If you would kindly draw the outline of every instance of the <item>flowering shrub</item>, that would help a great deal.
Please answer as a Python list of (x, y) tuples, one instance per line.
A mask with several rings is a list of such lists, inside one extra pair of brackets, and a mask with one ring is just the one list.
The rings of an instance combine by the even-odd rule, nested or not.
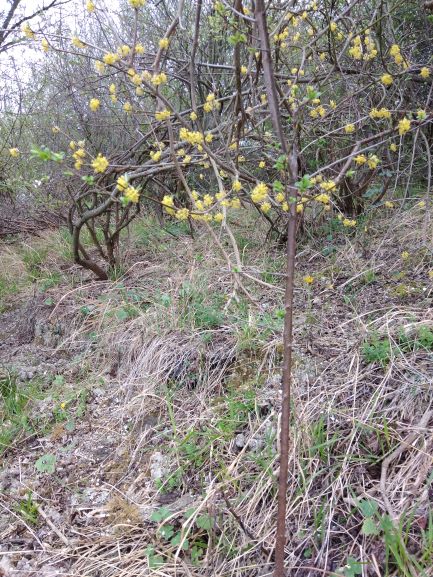
[[(120, 235), (143, 206), (156, 207), (168, 218), (188, 220), (196, 226), (229, 226), (229, 214), (252, 206), (283, 236), (291, 210), (306, 222), (336, 211), (346, 228), (356, 227), (356, 218), (375, 197), (364, 195), (374, 181), (384, 195), (392, 177), (398, 180), (411, 147), (425, 147), (425, 138), (412, 139), (412, 134), (431, 134), (431, 100), (432, 64), (424, 47), (429, 22), (418, 2), (410, 3), (419, 16), (417, 39), (412, 24), (401, 25), (402, 7), (396, 6), (383, 17), (380, 1), (354, 2), (349, 9), (329, 0), (313, 1), (296, 10), (283, 9), (278, 2), (271, 1), (266, 8), (269, 54), (262, 49), (253, 8), (248, 2), (237, 0), (233, 6), (217, 1), (197, 9), (191, 4), (173, 5), (170, 19), (160, 6), (144, 0), (130, 0), (122, 5), (122, 43), (118, 43), (116, 34), (108, 35), (103, 43), (95, 41), (102, 29), (102, 15), (114, 30), (117, 15), (103, 12), (97, 1), (87, 2), (82, 28), (71, 31), (71, 37), (59, 37), (55, 31), (23, 23), (22, 36), (45, 55), (48, 70), (60, 58), (74, 71), (87, 71), (80, 84), (87, 111), (87, 139), (78, 141), (69, 121), (57, 123), (46, 137), (48, 148), (69, 149), (64, 161), (74, 182), (69, 214), (75, 260), (104, 279), (108, 272), (91, 260), (79, 241), (83, 227), (89, 230), (101, 256), (114, 268)], [(281, 148), (281, 140), (271, 126), (277, 110), (269, 95), (269, 69), (273, 74), (282, 134), (292, 147), (285, 153)], [(9, 154), (17, 162), (27, 154), (11, 140)], [(417, 167), (419, 178), (425, 179), (427, 162)], [(289, 156), (297, 167), (296, 176), (290, 167)], [(103, 244), (98, 238), (98, 228), (103, 228)], [(289, 191), (290, 181), (297, 189), (296, 195)], [(105, 126), (99, 138), (98, 126)], [(379, 26), (384, 17), (388, 26)]]

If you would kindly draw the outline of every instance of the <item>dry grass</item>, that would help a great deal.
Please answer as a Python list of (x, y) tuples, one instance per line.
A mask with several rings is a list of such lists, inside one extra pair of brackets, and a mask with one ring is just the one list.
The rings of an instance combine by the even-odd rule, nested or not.
[[(262, 305), (257, 310), (239, 294), (233, 299), (232, 284), (224, 263), (207, 239), (200, 237), (152, 243), (152, 250), (116, 282), (91, 284), (69, 291), (58, 303), (51, 317), (70, 320), (69, 336), (63, 347), (80, 343), (93, 380), (104, 375), (117, 401), (96, 425), (102, 436), (107, 429), (119, 431), (118, 475), (109, 483), (103, 469), (99, 472), (112, 500), (87, 512), (88, 518), (102, 520), (63, 530), (70, 541), (51, 555), (50, 563), (72, 576), (135, 577), (146, 575), (216, 576), (262, 576), (271, 574), (276, 512), (281, 348), (281, 293), (246, 279), (245, 284)], [(431, 290), (432, 251), (419, 209), (375, 219), (353, 236), (334, 230), (329, 253), (323, 255), (322, 230), (299, 250), (295, 311), (295, 358), (287, 528), (287, 565), (290, 576), (353, 574), (346, 565), (356, 560), (359, 575), (419, 577), (432, 575), (433, 527), (432, 351), (424, 347), (402, 348), (400, 334), (416, 335), (420, 326), (432, 327)], [(248, 272), (281, 287), (281, 255), (263, 244), (264, 232), (258, 231), (254, 243), (243, 254)], [(390, 342), (389, 355), (383, 361), (367, 362), (362, 344), (372, 337)], [(156, 452), (165, 456), (165, 473), (158, 482), (151, 477), (151, 464)], [(301, 283), (305, 273), (316, 277), (311, 289)], [(173, 543), (161, 527), (169, 525), (178, 537)], [(157, 518), (163, 506), (170, 518)], [(395, 291), (400, 284), (411, 288), (406, 291)], [(410, 258), (400, 258), (406, 249)]]

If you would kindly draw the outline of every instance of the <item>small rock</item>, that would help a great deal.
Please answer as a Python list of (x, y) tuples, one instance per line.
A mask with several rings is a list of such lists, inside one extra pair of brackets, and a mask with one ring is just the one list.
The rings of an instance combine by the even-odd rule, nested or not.
[(150, 471), (151, 479), (154, 481), (161, 479), (167, 475), (168, 471), (168, 461), (167, 457), (162, 454), (163, 453), (157, 451), (152, 454), (150, 458)]

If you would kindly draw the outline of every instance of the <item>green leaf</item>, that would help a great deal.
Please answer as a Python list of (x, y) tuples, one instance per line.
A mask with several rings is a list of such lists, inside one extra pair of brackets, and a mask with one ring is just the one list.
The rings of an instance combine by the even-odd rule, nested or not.
[(274, 168), (278, 170), (284, 170), (286, 167), (286, 163), (287, 159), (285, 155), (280, 155), (277, 159), (274, 165)]
[[(181, 531), (178, 531), (175, 535), (170, 541), (171, 545), (175, 546), (179, 546), (182, 541), (182, 536)], [(189, 540), (185, 539), (182, 544), (182, 550), (188, 550), (189, 548)]]
[(172, 525), (164, 525), (159, 529), (159, 533), (164, 539), (168, 540), (172, 537), (174, 533), (174, 529)]
[(361, 531), (363, 535), (368, 536), (373, 535), (377, 535), (379, 534), (379, 530), (376, 524), (372, 518), (370, 517), (369, 517), (364, 520)]
[(304, 175), (299, 181), (295, 183), (295, 186), (302, 192), (306, 191), (307, 190), (312, 187), (312, 186), (309, 175)]
[(282, 192), (284, 189), (284, 187), (280, 180), (275, 180), (273, 183), (273, 190), (277, 193)]
[(356, 575), (362, 574), (362, 564), (352, 557), (349, 557), (344, 567), (340, 568), (337, 572), (347, 577), (356, 577)]
[(207, 514), (204, 514), (197, 517), (195, 522), (197, 527), (208, 531), (211, 530), (214, 524), (213, 520), (211, 516)]
[(123, 308), (117, 311), (116, 316), (119, 320), (123, 321), (129, 319), (130, 316), (128, 311), (125, 309)]
[(35, 467), (39, 472), (43, 473), (47, 473), (51, 474), (55, 472), (56, 466), (56, 456), (52, 454), (47, 454), (40, 457), (35, 463)]
[(153, 512), (150, 518), (152, 522), (153, 521), (156, 522), (160, 522), (164, 520), (169, 517), (171, 513), (170, 513), (169, 509), (165, 507), (161, 507), (161, 508)]
[(377, 512), (378, 510), (378, 506), (376, 501), (372, 500), (363, 500), (359, 501), (358, 506), (360, 510), (364, 517), (370, 517), (374, 516)]

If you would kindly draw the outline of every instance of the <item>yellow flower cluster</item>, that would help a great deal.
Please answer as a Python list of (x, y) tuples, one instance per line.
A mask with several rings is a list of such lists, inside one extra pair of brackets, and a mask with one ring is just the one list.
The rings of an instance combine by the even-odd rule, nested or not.
[(169, 46), (170, 42), (169, 38), (163, 38), (159, 40), (159, 47), (162, 49), (167, 49)]
[(139, 190), (133, 186), (129, 186), (125, 189), (124, 193), (124, 197), (126, 201), (134, 203), (138, 203), (139, 199)]
[(155, 117), (157, 121), (163, 121), (168, 119), (169, 117), (170, 119), (170, 111), (166, 109), (165, 109), (161, 111), (157, 111), (155, 114)]
[(97, 157), (92, 161), (91, 165), (95, 172), (97, 173), (101, 173), (105, 172), (105, 171), (109, 165), (107, 158), (100, 153), (99, 153)]
[(322, 119), (326, 114), (326, 112), (325, 108), (321, 105), (320, 105), (315, 108), (312, 109), (309, 114), (310, 114), (311, 117), (315, 119), (319, 117), (319, 115)]
[(369, 114), (370, 118), (375, 119), (390, 119), (391, 117), (391, 113), (387, 108), (383, 107), (379, 109), (375, 108), (372, 109)]
[(342, 222), (343, 224), (343, 226), (350, 228), (356, 227), (357, 221), (354, 219), (352, 219), (344, 218)]
[(400, 65), (405, 63), (403, 56), (401, 55), (400, 48), (397, 44), (393, 44), (390, 49), (390, 55), (393, 57), (396, 64)]
[(79, 49), (82, 49), (86, 48), (86, 44), (80, 40), (77, 36), (73, 36), (71, 40), (71, 44), (75, 47)]
[(146, 2), (146, 0), (129, 0), (129, 4), (135, 9), (137, 9), (144, 6)]
[(120, 56), (118, 54), (109, 52), (103, 56), (103, 62), (107, 65), (113, 65), (119, 61), (120, 60)]
[(316, 201), (326, 205), (330, 203), (330, 199), (329, 195), (325, 193), (318, 194), (315, 198)]
[(44, 37), (41, 42), (41, 46), (43, 51), (48, 53), (50, 46), (48, 42)]
[(420, 71), (420, 76), (424, 79), (425, 79), (429, 78), (430, 74), (430, 71), (428, 67), (422, 67)]
[(118, 178), (116, 183), (117, 187), (120, 191), (124, 191), (129, 186), (128, 179), (127, 175), (126, 174), (119, 177)]
[(373, 170), (377, 167), (380, 162), (380, 159), (376, 156), (378, 155), (371, 154), (373, 155), (369, 155), (367, 162), (368, 166), (371, 170)]
[(400, 136), (402, 136), (407, 133), (410, 129), (411, 125), (411, 120), (406, 117), (401, 120), (400, 120), (398, 124), (398, 128)]
[(100, 100), (96, 98), (92, 98), (89, 103), (89, 106), (91, 110), (95, 112), (96, 111), (100, 108)]
[[(75, 161), (75, 162), (74, 166), (76, 170), (80, 170), (82, 168), (84, 157), (85, 159), (86, 153), (86, 152), (83, 147), (81, 147), (74, 151), (73, 155), (72, 155)], [(79, 144), (85, 144), (83, 143), (79, 142), (81, 143)]]
[(355, 132), (355, 125), (353, 124), (347, 124), (344, 128), (346, 134), (351, 134), (351, 133)]
[(367, 157), (363, 154), (358, 154), (354, 159), (355, 162), (359, 167), (367, 162)]
[(321, 182), (320, 187), (324, 190), (328, 192), (332, 191), (336, 189), (336, 184), (334, 180), (328, 180), (330, 181), (325, 181)]
[(10, 148), (9, 151), (10, 156), (14, 158), (18, 157), (20, 153), (19, 149), (17, 148)]
[(155, 162), (158, 162), (160, 159), (162, 154), (161, 150), (156, 150), (158, 151), (151, 151), (150, 154), (151, 159)]
[(162, 202), (165, 212), (166, 212), (170, 215), (174, 215), (175, 213), (175, 207), (173, 199), (173, 196), (169, 195), (165, 195), (162, 200)]
[(364, 38), (364, 45), (363, 47), (361, 36), (357, 35), (352, 41), (352, 45), (348, 52), (349, 55), (356, 60), (362, 60), (368, 61), (374, 59), (377, 55), (377, 51), (376, 46), (374, 41), (369, 34), (369, 31), (366, 31)]
[(26, 37), (30, 39), (34, 39), (35, 38), (35, 34), (28, 23), (26, 23), (22, 25), (21, 30), (25, 35)]
[(86, 8), (89, 13), (93, 13), (95, 11), (96, 7), (93, 1), (92, 0), (88, 0), (88, 2), (86, 4)]
[(381, 80), (382, 84), (383, 84), (386, 86), (390, 86), (393, 82), (393, 77), (388, 73), (386, 73), (382, 75)]
[(200, 145), (204, 142), (204, 137), (202, 133), (198, 131), (191, 131), (184, 127), (182, 127), (179, 132), (179, 136), (181, 141), (186, 141), (192, 145)]
[(204, 103), (203, 108), (204, 112), (211, 112), (212, 110), (216, 110), (220, 107), (219, 103), (215, 100), (215, 94), (213, 93), (209, 93), (206, 98), (206, 102)]
[(152, 75), (151, 81), (154, 86), (159, 86), (164, 84), (167, 83), (167, 77), (165, 73), (163, 72), (160, 73), (153, 76)]
[(255, 203), (260, 203), (264, 202), (268, 195), (269, 190), (268, 186), (265, 183), (261, 182), (252, 190), (250, 197), (251, 196), (252, 201)]

